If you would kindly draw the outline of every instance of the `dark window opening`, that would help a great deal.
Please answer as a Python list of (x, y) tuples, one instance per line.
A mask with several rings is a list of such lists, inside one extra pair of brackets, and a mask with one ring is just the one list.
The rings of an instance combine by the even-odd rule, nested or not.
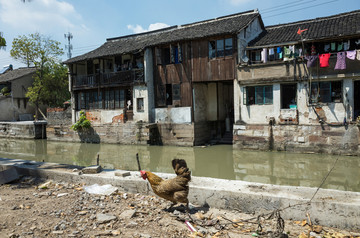
[(342, 83), (341, 81), (337, 81), (335, 82), (313, 82), (311, 85), (310, 103), (325, 103), (338, 102), (342, 102)]
[(162, 48), (161, 53), (162, 60), (162, 64), (166, 65), (169, 64), (170, 64), (170, 48), (168, 47), (166, 48)]
[(173, 101), (172, 96), (172, 84), (166, 84), (166, 105), (172, 105), (172, 99)]
[(295, 84), (283, 84), (285, 85), (281, 85), (281, 109), (296, 109), (297, 107), (297, 103), (296, 99), (297, 95), (297, 85)]
[(261, 50), (253, 50), (255, 51), (251, 51), (250, 54), (251, 63), (254, 64), (261, 63)]
[(137, 112), (144, 112), (144, 98), (137, 98)]
[(233, 39), (231, 38), (227, 38), (225, 39), (221, 39), (217, 40), (209, 41), (208, 47), (209, 51), (209, 57), (210, 59), (218, 57), (231, 56), (233, 53)]
[(271, 86), (250, 86), (252, 87), (247, 87), (245, 88), (244, 99), (244, 103), (247, 105), (252, 105), (254, 104), (259, 105), (263, 105), (272, 104), (273, 102), (273, 87)]

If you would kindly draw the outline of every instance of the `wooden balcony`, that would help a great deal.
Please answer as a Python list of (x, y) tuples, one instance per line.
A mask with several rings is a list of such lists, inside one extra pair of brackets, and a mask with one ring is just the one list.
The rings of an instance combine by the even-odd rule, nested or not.
[(122, 71), (116, 72), (87, 75), (76, 75), (72, 76), (73, 88), (74, 90), (81, 89), (87, 89), (101, 87), (127, 86), (131, 86), (135, 84), (140, 84), (144, 83), (144, 69), (134, 69), (132, 70)]

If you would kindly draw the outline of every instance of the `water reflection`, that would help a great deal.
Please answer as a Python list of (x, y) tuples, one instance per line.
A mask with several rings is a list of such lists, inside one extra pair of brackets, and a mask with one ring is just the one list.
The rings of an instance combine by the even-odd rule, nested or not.
[(61, 163), (85, 166), (96, 164), (96, 156), (100, 155), (100, 163), (104, 168), (111, 169), (137, 170), (136, 153), (139, 153), (142, 168), (156, 172), (164, 172), (173, 173), (170, 161), (175, 157), (185, 159), (191, 169), (194, 176), (201, 176), (272, 184), (298, 186), (317, 187), (332, 167), (336, 159), (338, 159), (336, 166), (322, 187), (328, 188), (360, 192), (360, 162), (359, 157), (336, 156), (311, 154), (296, 154), (280, 152), (266, 152), (233, 150), (231, 146), (223, 145), (203, 148), (199, 147), (149, 146), (105, 144), (93, 144), (57, 142), (42, 140), (13, 140), (0, 138), (0, 157), (6, 158), (30, 160)]

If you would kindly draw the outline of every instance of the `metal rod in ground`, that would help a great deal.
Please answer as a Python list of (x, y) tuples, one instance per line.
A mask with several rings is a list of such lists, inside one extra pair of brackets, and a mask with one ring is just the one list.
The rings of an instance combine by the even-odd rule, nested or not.
[(140, 167), (139, 157), (138, 153), (136, 153), (136, 157), (138, 165), (139, 172), (140, 170), (141, 172), (141, 165)]

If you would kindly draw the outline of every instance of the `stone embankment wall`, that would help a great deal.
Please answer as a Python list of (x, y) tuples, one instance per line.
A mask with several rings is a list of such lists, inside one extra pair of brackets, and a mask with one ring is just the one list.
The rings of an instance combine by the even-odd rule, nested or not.
[(0, 122), (0, 137), (6, 138), (27, 139), (45, 139), (46, 137), (46, 121), (26, 121), (22, 122)]
[(271, 150), (284, 151), (307, 153), (324, 153), (350, 155), (360, 155), (360, 137), (359, 128), (356, 124), (340, 125), (329, 125), (326, 124), (322, 125), (234, 125), (233, 132), (234, 132), (233, 143), (234, 148), (241, 149)]
[(95, 123), (89, 129), (81, 131), (73, 131), (71, 128), (72, 123), (71, 118), (71, 108), (66, 109), (50, 109), (47, 111), (48, 117), (48, 123), (46, 131), (48, 140), (59, 141), (77, 142), (96, 143), (109, 143), (132, 144), (147, 144), (149, 140), (150, 126), (144, 123), (137, 123), (129, 121), (125, 123), (119, 122), (108, 124), (104, 124), (100, 125)]

